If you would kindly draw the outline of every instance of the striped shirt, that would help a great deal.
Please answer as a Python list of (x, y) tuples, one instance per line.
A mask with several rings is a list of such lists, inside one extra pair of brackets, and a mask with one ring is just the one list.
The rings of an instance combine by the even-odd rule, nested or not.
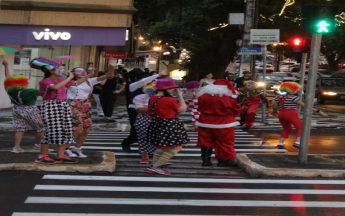
[[(295, 102), (301, 99), (298, 96), (294, 95), (286, 95), (284, 96), (280, 95), (281, 101), (284, 101), (284, 107), (282, 108), (280, 103), (278, 99), (278, 96), (275, 97), (274, 102), (277, 103), (278, 103), (279, 109), (297, 109), (298, 107), (298, 106)], [(288, 97), (285, 101), (284, 100), (285, 97)]]

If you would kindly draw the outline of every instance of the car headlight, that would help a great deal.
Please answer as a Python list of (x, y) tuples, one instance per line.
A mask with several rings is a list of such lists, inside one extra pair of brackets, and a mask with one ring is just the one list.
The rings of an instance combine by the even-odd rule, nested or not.
[(338, 94), (335, 92), (324, 92), (322, 93), (323, 95), (334, 96)]
[(265, 85), (265, 83), (263, 82), (259, 82), (257, 83), (259, 87), (264, 87)]

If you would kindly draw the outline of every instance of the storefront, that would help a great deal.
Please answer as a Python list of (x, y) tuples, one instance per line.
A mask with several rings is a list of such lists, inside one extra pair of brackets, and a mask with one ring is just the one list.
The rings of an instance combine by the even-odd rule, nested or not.
[[(92, 59), (98, 60), (102, 63), (102, 59), (99, 59), (101, 55), (97, 51), (99, 47), (108, 47), (117, 48), (123, 51), (126, 44), (126, 32), (127, 28), (115, 28), (93, 27), (47, 26), (34, 26), (12, 25), (0, 25), (0, 40), (2, 44), (19, 46), (23, 48), (23, 50), (15, 54), (4, 56), (13, 68), (14, 74), (21, 74), (26, 76), (29, 78), (30, 88), (38, 88), (38, 84), (42, 79), (43, 75), (40, 71), (29, 68), (29, 62), (35, 57), (40, 56), (52, 59), (59, 56), (70, 55), (75, 57), (65, 62), (67, 70), (76, 67), (85, 67), (87, 63)], [(97, 61), (95, 65), (100, 65)], [(0, 103), (0, 107), (4, 107)]]

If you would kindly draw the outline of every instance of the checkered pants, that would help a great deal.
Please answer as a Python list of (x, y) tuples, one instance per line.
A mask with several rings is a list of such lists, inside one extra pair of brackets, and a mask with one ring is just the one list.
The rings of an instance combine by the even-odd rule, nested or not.
[(148, 128), (151, 121), (151, 118), (146, 114), (139, 113), (136, 120), (135, 124), (135, 128), (137, 132), (138, 138), (139, 149), (139, 153), (145, 152), (151, 154), (157, 149), (152, 145), (148, 143), (147, 142), (146, 140)]
[(56, 101), (45, 101), (41, 107), (42, 118), (44, 123), (46, 127), (46, 132), (41, 142), (43, 144), (53, 144), (57, 145), (70, 144), (74, 144), (75, 142), (73, 137), (72, 122), (72, 115), (69, 104), (64, 100), (58, 100)]

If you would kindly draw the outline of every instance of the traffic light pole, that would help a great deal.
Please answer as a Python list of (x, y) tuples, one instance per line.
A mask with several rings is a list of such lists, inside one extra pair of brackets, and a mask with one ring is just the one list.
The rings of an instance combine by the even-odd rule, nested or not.
[[(302, 58), (300, 66), (300, 77), (299, 84), (301, 85), (301, 89), (298, 94), (299, 97), (301, 101), (304, 101), (303, 98), (304, 82), (305, 72), (307, 59), (308, 53), (302, 53)], [(300, 115), (301, 111), (301, 107), (299, 107), (298, 111), (298, 115)]]
[(317, 77), (318, 64), (321, 44), (322, 34), (317, 33), (313, 33), (312, 39), (311, 52), (311, 60), (309, 68), (307, 86), (306, 92), (305, 103), (303, 118), (303, 123), (301, 139), (299, 155), (299, 163), (303, 164), (307, 163), (308, 151), (310, 139), (310, 135), (312, 115), (315, 95), (315, 89)]
[[(266, 95), (266, 74), (267, 58), (267, 45), (264, 45), (263, 48), (263, 84), (264, 82), (263, 90), (263, 94)], [(262, 122), (264, 125), (266, 118), (265, 118), (266, 116), (266, 109), (265, 104), (266, 103), (262, 102)]]

